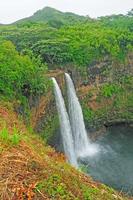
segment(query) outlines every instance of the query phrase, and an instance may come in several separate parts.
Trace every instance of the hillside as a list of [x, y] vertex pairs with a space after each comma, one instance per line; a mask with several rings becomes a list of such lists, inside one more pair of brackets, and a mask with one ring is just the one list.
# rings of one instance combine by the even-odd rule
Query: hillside
[[1, 181], [0, 186], [0, 200], [10, 199], [14, 199], [20, 200], [27, 199], [29, 200], [34, 199], [38, 200], [47, 199], [66, 199], [93, 200], [112, 200], [116, 199], [121, 200], [131, 199], [123, 197], [116, 192], [112, 189], [99, 183], [95, 182], [89, 177], [79, 171], [75, 169], [65, 162], [64, 155], [55, 152], [55, 150], [48, 146], [43, 142], [41, 138], [34, 134], [30, 128], [29, 132], [23, 123], [23, 122], [19, 120], [17, 115], [14, 112], [10, 103], [5, 103], [1, 102], [0, 105], [0, 172]]

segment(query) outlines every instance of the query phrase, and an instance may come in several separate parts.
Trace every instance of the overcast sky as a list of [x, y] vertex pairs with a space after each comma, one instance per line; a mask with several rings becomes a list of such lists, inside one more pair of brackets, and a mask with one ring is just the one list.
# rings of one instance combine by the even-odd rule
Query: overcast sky
[[113, 14], [118, 14], [122, 13], [124, 14], [126, 13], [133, 8], [133, 0], [0, 0], [0, 23], [10, 23], [22, 18], [24, 18], [30, 16], [36, 11], [46, 6], [49, 6], [57, 9], [63, 11], [68, 11], [76, 13], [82, 15], [88, 15], [91, 17], [95, 17]]

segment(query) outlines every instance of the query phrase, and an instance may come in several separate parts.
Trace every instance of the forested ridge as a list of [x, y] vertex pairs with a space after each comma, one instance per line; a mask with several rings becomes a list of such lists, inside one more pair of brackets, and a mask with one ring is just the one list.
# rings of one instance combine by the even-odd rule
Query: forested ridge
[[[2, 26], [0, 31], [1, 37], [5, 39], [10, 40], [15, 44], [20, 52], [28, 49], [32, 50], [35, 56], [40, 56], [43, 61], [49, 64], [53, 64], [64, 65], [67, 63], [72, 63], [80, 67], [87, 66], [94, 61], [108, 55], [112, 57], [121, 61], [124, 61], [125, 56], [128, 52], [132, 50], [133, 42], [133, 33], [132, 35], [133, 19], [132, 12], [130, 12], [126, 15], [114, 15], [100, 18], [96, 19], [91, 19], [86, 17], [82, 17], [74, 15], [77, 20], [76, 23], [73, 18], [67, 18], [67, 22], [65, 24], [58, 26], [58, 23], [69, 14], [63, 13], [58, 17], [59, 12], [51, 8], [44, 8], [43, 10], [39, 11], [31, 17], [21, 21], [15, 23], [15, 24], [7, 26]], [[47, 21], [51, 12], [52, 17], [56, 19], [57, 18], [57, 20], [54, 26]], [[73, 22], [73, 25], [69, 24], [69, 22]], [[35, 19], [39, 19], [36, 22]]]

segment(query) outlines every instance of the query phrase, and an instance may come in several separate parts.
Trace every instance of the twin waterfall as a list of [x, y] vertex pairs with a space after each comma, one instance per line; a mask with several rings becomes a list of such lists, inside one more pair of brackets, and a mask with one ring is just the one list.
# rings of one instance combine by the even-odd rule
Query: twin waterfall
[[67, 89], [68, 100], [69, 110], [70, 122], [72, 130], [72, 132], [74, 140], [74, 144], [75, 150], [77, 157], [78, 157], [85, 152], [87, 152], [89, 145], [89, 143], [85, 127], [82, 110], [77, 96], [76, 93], [73, 82], [68, 73], [65, 74], [66, 79]]
[[83, 156], [90, 153], [93, 153], [93, 148], [91, 148], [91, 145], [87, 136], [87, 133], [85, 128], [83, 116], [81, 107], [75, 90], [74, 85], [71, 78], [70, 78], [69, 74], [65, 73], [66, 82], [67, 86], [68, 104], [68, 114], [67, 112], [62, 94], [57, 82], [56, 82], [55, 78], [52, 78], [54, 85], [54, 90], [56, 102], [56, 104], [59, 116], [60, 126], [63, 143], [65, 154], [68, 159], [68, 160], [73, 166], [78, 167], [77, 160], [80, 156]]
[[70, 163], [76, 167], [78, 166], [77, 161], [77, 159], [75, 153], [73, 141], [71, 128], [69, 118], [66, 109], [63, 97], [60, 89], [55, 79], [56, 78], [52, 78], [54, 85], [54, 91], [56, 100], [56, 104], [59, 116], [60, 125], [61, 133], [63, 141], [63, 143], [65, 154], [67, 157]]

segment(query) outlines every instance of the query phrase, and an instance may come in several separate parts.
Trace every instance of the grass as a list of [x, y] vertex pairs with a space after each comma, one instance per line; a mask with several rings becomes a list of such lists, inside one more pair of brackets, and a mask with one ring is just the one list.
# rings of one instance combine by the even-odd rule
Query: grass
[[61, 178], [58, 174], [52, 174], [49, 178], [44, 181], [40, 182], [36, 187], [37, 192], [40, 191], [44, 191], [42, 192], [48, 193], [48, 194], [50, 198], [59, 199], [73, 199], [75, 198], [70, 191], [69, 193], [66, 186], [63, 182], [62, 180], [62, 176]]
[[2, 141], [7, 142], [9, 139], [9, 134], [7, 128], [4, 127], [0, 132], [0, 137]]
[[7, 144], [14, 145], [12, 146], [17, 145], [19, 144], [21, 140], [21, 136], [19, 135], [18, 131], [14, 126], [13, 133], [14, 134], [10, 134], [7, 128], [5, 126], [0, 132], [0, 138], [2, 141], [3, 142]]

